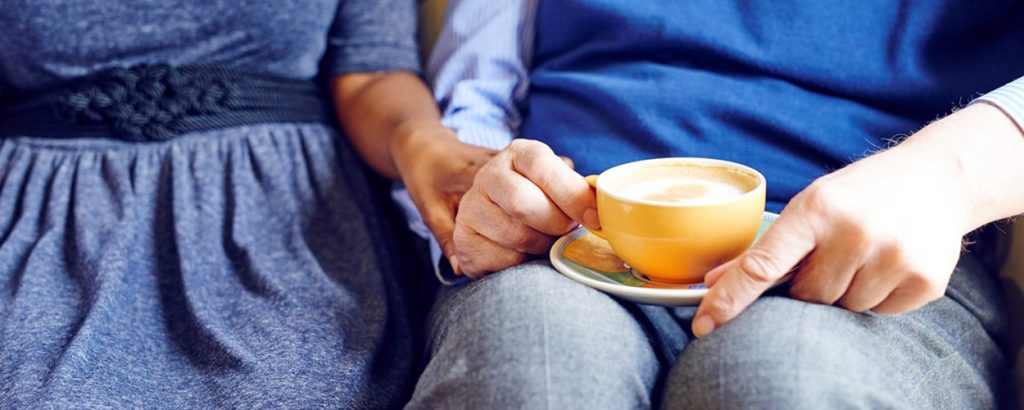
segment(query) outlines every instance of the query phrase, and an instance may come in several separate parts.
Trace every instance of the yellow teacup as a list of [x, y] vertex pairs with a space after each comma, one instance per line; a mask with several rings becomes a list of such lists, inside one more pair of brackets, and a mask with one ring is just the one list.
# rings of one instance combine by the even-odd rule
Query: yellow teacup
[[760, 225], [765, 205], [766, 183], [764, 176], [750, 167], [727, 161], [702, 158], [663, 158], [633, 162], [616, 166], [596, 176], [587, 176], [587, 182], [596, 189], [601, 228], [594, 233], [608, 241], [617, 255], [634, 269], [654, 281], [669, 283], [700, 283], [708, 271], [742, 253], [754, 240]]

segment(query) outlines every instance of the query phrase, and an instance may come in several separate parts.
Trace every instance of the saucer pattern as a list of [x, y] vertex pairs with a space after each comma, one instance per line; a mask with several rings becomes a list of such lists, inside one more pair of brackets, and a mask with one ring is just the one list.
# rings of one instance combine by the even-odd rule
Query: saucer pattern
[[[589, 232], [584, 227], [580, 227], [565, 236], [555, 245], [556, 249], [551, 254], [576, 273], [593, 280], [619, 286], [654, 289], [703, 290], [708, 289], [703, 283], [689, 284], [667, 284], [650, 281], [645, 276], [634, 271], [625, 263], [617, 257], [608, 242]], [[760, 238], [778, 216], [775, 214], [766, 212], [756, 238]]]

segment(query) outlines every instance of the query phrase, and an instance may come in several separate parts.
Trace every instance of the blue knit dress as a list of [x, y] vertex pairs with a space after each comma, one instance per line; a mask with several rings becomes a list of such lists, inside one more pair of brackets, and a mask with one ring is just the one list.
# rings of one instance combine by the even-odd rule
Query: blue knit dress
[[[48, 139], [29, 136], [0, 139], [0, 408], [375, 408], [401, 405], [413, 379], [411, 330], [383, 232], [360, 162], [335, 128], [324, 124], [273, 123], [195, 132], [161, 143], [127, 143], [104, 138]], [[218, 64], [290, 78], [309, 79], [349, 72], [417, 69], [412, 0], [301, 0], [294, 1], [120, 0], [11, 0], [0, 6], [0, 101], [106, 68], [149, 63]]]

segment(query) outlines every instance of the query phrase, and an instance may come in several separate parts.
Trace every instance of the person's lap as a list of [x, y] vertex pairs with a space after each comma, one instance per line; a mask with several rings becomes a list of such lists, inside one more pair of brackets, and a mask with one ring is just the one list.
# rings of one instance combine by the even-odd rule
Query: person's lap
[[414, 332], [398, 268], [391, 263], [397, 252], [389, 246], [384, 218], [374, 205], [356, 154], [328, 127], [317, 125], [269, 124], [204, 132], [153, 145], [89, 139], [50, 141], [0, 139], [0, 385], [0, 408], [252, 408], [275, 407], [390, 408], [405, 402], [414, 377]]
[[589, 404], [621, 408], [631, 403], [648, 403], [649, 393], [657, 379], [657, 367], [650, 364], [657, 360], [640, 325], [623, 305], [590, 288], [579, 286], [556, 274], [546, 265], [532, 263], [510, 269], [463, 287], [444, 289], [432, 313], [428, 343], [432, 359], [420, 380], [410, 408], [495, 408], [579, 407]]
[[909, 314], [893, 316], [859, 314], [835, 307], [810, 304], [779, 296], [764, 296], [740, 317], [704, 339], [690, 343], [689, 324], [694, 308], [667, 309], [621, 302], [563, 277], [546, 263], [535, 262], [508, 269], [468, 285], [444, 290], [432, 312], [429, 362], [419, 382], [409, 408], [456, 407], [542, 407], [630, 408], [664, 404], [668, 407], [775, 407], [847, 405], [866, 407], [994, 407], [1006, 363], [996, 342], [1006, 326], [993, 279], [969, 256], [962, 259], [945, 297]]

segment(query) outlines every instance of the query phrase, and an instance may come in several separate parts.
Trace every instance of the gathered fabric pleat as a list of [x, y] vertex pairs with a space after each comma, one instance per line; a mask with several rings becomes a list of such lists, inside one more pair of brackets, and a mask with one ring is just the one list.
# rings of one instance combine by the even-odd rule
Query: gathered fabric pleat
[[47, 140], [27, 137], [0, 140], [0, 400], [16, 407], [98, 407], [109, 406], [178, 407], [257, 407], [281, 403], [293, 407], [389, 407], [399, 403], [411, 377], [412, 337], [386, 249], [381, 245], [380, 216], [376, 214], [359, 160], [331, 127], [313, 124], [243, 126], [188, 135], [165, 143], [137, 144], [92, 140]]

